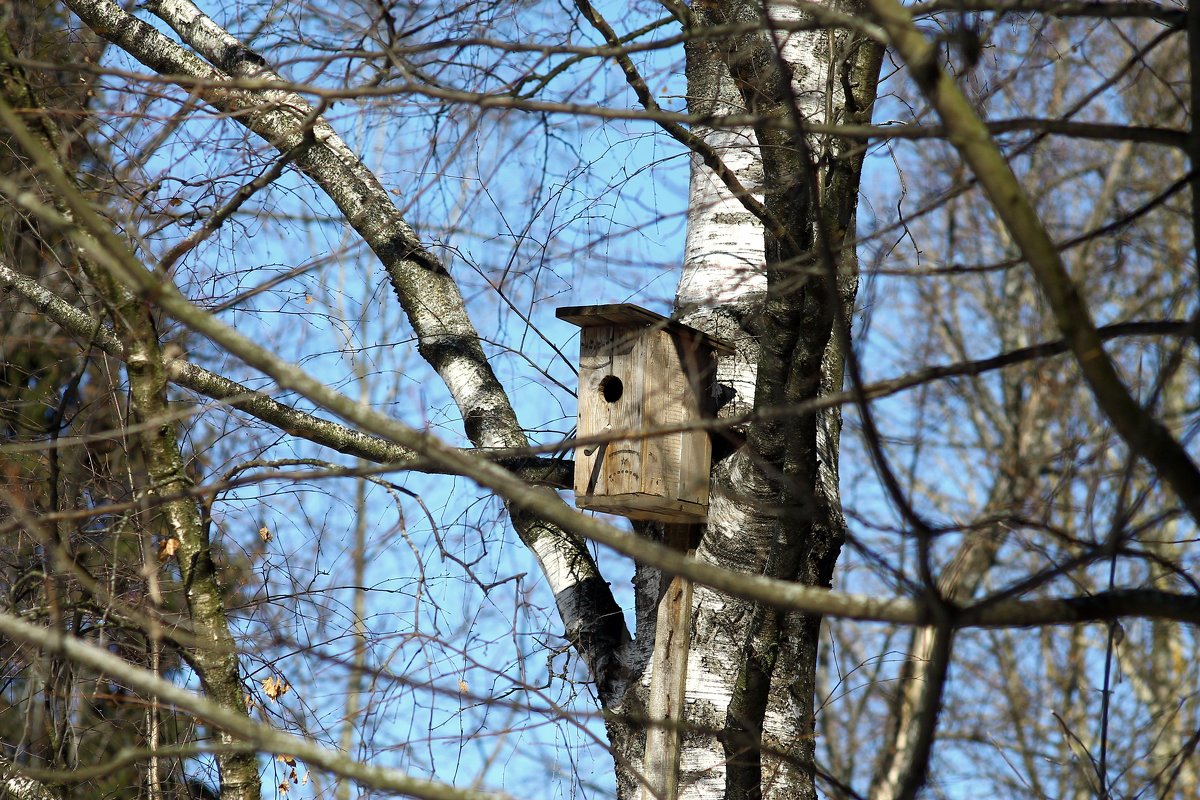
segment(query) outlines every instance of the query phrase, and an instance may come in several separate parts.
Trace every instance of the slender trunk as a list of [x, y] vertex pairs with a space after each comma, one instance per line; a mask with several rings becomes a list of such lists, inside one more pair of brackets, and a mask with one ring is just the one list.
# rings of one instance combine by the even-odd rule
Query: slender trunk
[[[367, 598], [366, 579], [369, 511], [366, 479], [360, 478], [355, 481], [355, 526], [352, 556], [352, 603], [354, 652], [347, 683], [340, 746], [344, 753], [351, 754], [354, 748], [369, 647], [366, 602]], [[360, 360], [354, 359], [354, 370], [360, 386], [360, 401], [365, 403], [369, 401], [368, 375]], [[334, 792], [335, 800], [350, 800], [353, 786], [347, 781], [339, 781]]]
[[[206, 696], [228, 709], [246, 713], [245, 690], [241, 677], [236, 644], [232, 634], [207, 530], [195, 500], [180, 496], [195, 485], [185, 470], [178, 444], [178, 436], [167, 398], [167, 381], [162, 352], [149, 310], [112, 284], [110, 278], [89, 264], [84, 268], [110, 306], [116, 326], [126, 332], [126, 360], [132, 410], [143, 428], [138, 440], [148, 477], [141, 493], [147, 506], [155, 510], [164, 527], [164, 540], [177, 542], [175, 553], [196, 638], [204, 644], [189, 650], [186, 657], [199, 676]], [[261, 784], [255, 755], [251, 753], [219, 754], [222, 800], [259, 800]], [[222, 743], [232, 743], [235, 738], [223, 732], [218, 737]]]
[[[198, 645], [186, 653], [209, 698], [226, 708], [246, 714], [245, 694], [240, 674], [236, 648], [223, 602], [223, 593], [218, 582], [207, 531], [195, 501], [183, 496], [194, 484], [186, 472], [168, 402], [166, 372], [157, 332], [148, 307], [116, 284], [110, 275], [84, 252], [76, 250], [80, 267], [105, 303], [124, 347], [132, 414], [143, 424], [137, 440], [147, 475], [140, 493], [146, 507], [153, 510], [163, 529], [162, 541], [173, 543], [193, 628]], [[218, 754], [222, 785], [222, 800], [259, 800], [260, 782], [254, 753]], [[37, 109], [40, 104], [14, 62], [4, 64], [11, 78], [3, 82], [4, 102], [9, 108]], [[32, 137], [35, 158], [53, 158], [58, 151], [56, 130], [42, 115]], [[54, 199], [64, 217], [73, 218], [65, 198]], [[221, 732], [220, 741], [231, 742], [232, 738]]]

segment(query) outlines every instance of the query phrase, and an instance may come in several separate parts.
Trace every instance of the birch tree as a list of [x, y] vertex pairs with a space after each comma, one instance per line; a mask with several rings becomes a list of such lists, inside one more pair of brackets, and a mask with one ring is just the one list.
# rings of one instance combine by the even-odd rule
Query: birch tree
[[[624, 6], [515, 4], [206, 7], [191, 0], [61, 0], [83, 37], [105, 48], [71, 61], [6, 49], [0, 115], [14, 167], [0, 181], [6, 219], [35, 219], [52, 274], [0, 262], [0, 283], [17, 306], [113, 364], [112, 432], [83, 429], [62, 444], [10, 425], [10, 453], [57, 454], [111, 434], [129, 451], [127, 501], [79, 491], [44, 508], [9, 490], [7, 529], [56, 568], [57, 586], [14, 566], [0, 623], [13, 673], [9, 717], [26, 724], [61, 693], [59, 729], [86, 731], [80, 700], [106, 693], [145, 707], [126, 749], [101, 747], [91, 770], [62, 736], [35, 759], [22, 739], [0, 750], [7, 791], [34, 798], [91, 792], [100, 769], [139, 764], [137, 794], [255, 799], [265, 794], [387, 792], [428, 798], [614, 793], [620, 798], [911, 797], [944, 781], [977, 719], [1006, 719], [1020, 768], [993, 754], [979, 774], [1011, 768], [1021, 786], [1114, 794], [1115, 761], [1135, 759], [1136, 745], [1115, 745], [1112, 720], [1163, 719], [1144, 781], [1163, 794], [1192, 787], [1189, 701], [1182, 699], [1184, 628], [1200, 619], [1186, 545], [1200, 516], [1187, 395], [1195, 265], [1191, 227], [1155, 254], [1191, 264], [1176, 275], [1152, 258], [1121, 258], [1121, 234], [1194, 209], [1171, 205], [1192, 181], [1191, 78], [1163, 77], [1159, 114], [1110, 101], [1117, 123], [1074, 120], [1135, 68], [1163, 76], [1192, 55], [1193, 14], [1153, 3], [925, 3], [905, 8], [889, 0], [666, 2]], [[553, 328], [551, 303], [574, 288], [587, 299], [657, 301], [673, 318], [734, 345], [718, 362], [709, 514], [703, 527], [634, 523], [575, 512], [556, 490], [570, 486], [572, 440], [568, 335]], [[72, 157], [44, 76], [53, 72], [93, 79], [77, 111], [114, 151], [99, 171]], [[626, 245], [625, 228], [649, 241], [671, 225], [659, 155], [689, 162], [685, 235], [660, 274], [631, 267], [652, 245]], [[1015, 675], [1030, 666], [1016, 630], [1035, 625], [1045, 639], [1045, 683], [1063, 700], [1057, 726], [1034, 723]], [[1117, 142], [1095, 198], [1040, 141], [1057, 136]], [[887, 187], [862, 185], [865, 159], [909, 140], [930, 144], [921, 181], [876, 168]], [[908, 269], [896, 244], [946, 232], [946, 258], [979, 257], [978, 269]], [[1148, 197], [1126, 177], [1145, 146], [1170, 148], [1174, 190]], [[1153, 677], [1111, 703], [1113, 654], [1129, 628]], [[1097, 89], [1072, 89], [1086, 69], [1062, 54], [1093, 45], [1099, 26], [1130, 55], [1098, 68]], [[547, 782], [526, 745], [546, 723], [579, 750], [546, 758], [575, 770]], [[136, 582], [91, 567], [97, 538], [138, 544]], [[988, 87], [1040, 80], [1040, 62], [1056, 65], [1047, 102], [1025, 105]], [[862, 256], [870, 280], [899, 271], [921, 288], [859, 297]], [[957, 676], [979, 669], [1004, 700], [973, 717], [975, 693]], [[969, 429], [991, 471], [943, 466]], [[904, 319], [898, 359], [862, 323]], [[923, 204], [891, 216], [861, 202], [911, 190]], [[871, 673], [856, 710], [837, 700], [849, 675]], [[1099, 705], [1069, 700], [1102, 663]], [[603, 778], [591, 775], [581, 742], [602, 739]], [[1111, 262], [1107, 296], [1088, 269], [1102, 255]], [[33, 406], [74, 409], [58, 384]], [[1058, 777], [1034, 763], [1040, 747], [1056, 747]], [[857, 434], [848, 460], [841, 449], [844, 408]], [[908, 417], [886, 398], [909, 392], [921, 398]], [[947, 381], [974, 377], [973, 392], [939, 394]], [[1094, 469], [1064, 466], [1098, 442]], [[1119, 305], [1110, 296], [1133, 285], [1146, 303]], [[928, 449], [931, 412], [950, 426]], [[1063, 189], [1030, 192], [1051, 172]], [[623, 161], [601, 177], [608, 147]]]

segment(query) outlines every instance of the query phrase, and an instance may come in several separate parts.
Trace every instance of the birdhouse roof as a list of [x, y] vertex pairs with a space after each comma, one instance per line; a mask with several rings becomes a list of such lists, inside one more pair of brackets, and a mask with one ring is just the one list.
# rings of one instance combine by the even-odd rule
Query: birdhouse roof
[[723, 355], [732, 355], [736, 351], [729, 342], [634, 304], [623, 303], [586, 306], [561, 307], [555, 312], [558, 318], [583, 328], [601, 326], [630, 327], [655, 327], [667, 331], [673, 335], [692, 339]]

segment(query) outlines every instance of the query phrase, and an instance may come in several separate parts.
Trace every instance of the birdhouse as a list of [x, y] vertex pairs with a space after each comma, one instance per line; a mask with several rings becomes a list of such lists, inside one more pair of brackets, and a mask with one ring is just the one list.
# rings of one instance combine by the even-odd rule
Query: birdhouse
[[636, 519], [684, 523], [703, 522], [707, 515], [711, 446], [708, 431], [693, 424], [715, 415], [715, 361], [717, 354], [734, 352], [729, 344], [683, 324], [631, 304], [559, 308], [556, 316], [581, 328], [577, 436], [586, 441], [576, 448], [574, 482], [577, 506]]

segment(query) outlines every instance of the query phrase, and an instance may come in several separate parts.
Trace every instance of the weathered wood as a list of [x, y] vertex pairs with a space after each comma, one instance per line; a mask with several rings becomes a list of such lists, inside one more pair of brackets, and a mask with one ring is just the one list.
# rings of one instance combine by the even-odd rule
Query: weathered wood
[[706, 505], [697, 503], [642, 494], [631, 493], [619, 495], [577, 495], [576, 501], [578, 507], [626, 517], [630, 519], [667, 522], [686, 521], [702, 521], [707, 513]]
[[[650, 665], [650, 685], [647, 701], [647, 723], [643, 768], [642, 800], [677, 800], [681, 725], [683, 721], [688, 655], [690, 644], [690, 614], [692, 595], [692, 582], [685, 578], [677, 577], [672, 579], [658, 605], [654, 648]], [[700, 525], [665, 525], [664, 543], [686, 553], [694, 546]]]
[[[673, 394], [679, 398], [684, 420], [711, 418], [716, 414], [714, 388], [716, 360], [714, 351], [696, 346], [692, 341], [675, 339], [673, 355], [679, 365], [672, 375]], [[709, 436], [690, 435], [679, 437], [680, 445], [677, 496], [680, 500], [691, 502], [707, 507], [709, 494], [709, 469], [711, 461], [711, 440]]]
[[711, 445], [706, 430], [686, 430], [687, 425], [714, 414], [713, 386], [716, 352], [728, 350], [726, 343], [636, 306], [623, 304], [559, 309], [558, 316], [581, 326], [578, 435], [591, 438], [613, 432], [666, 427], [681, 428], [671, 433], [617, 440], [577, 448], [575, 482], [576, 506], [646, 520], [697, 522], [706, 519]]
[[[676, 355], [673, 338], [667, 332], [650, 330], [640, 338], [645, 348], [644, 425], [652, 428], [680, 425], [699, 417], [687, 412], [695, 403], [689, 403], [687, 379]], [[652, 496], [679, 497], [680, 458], [683, 438], [688, 436], [687, 432], [682, 431], [646, 439], [646, 459], [643, 472], [641, 491]]]
[[735, 353], [733, 345], [724, 340], [634, 304], [605, 304], [603, 305], [563, 307], [555, 310], [558, 318], [584, 328], [602, 326], [634, 329], [640, 326], [654, 326], [661, 330], [665, 330], [678, 337], [691, 339], [719, 354], [727, 355]]

